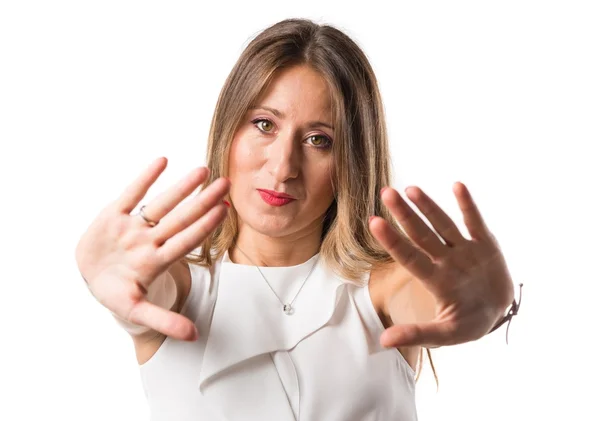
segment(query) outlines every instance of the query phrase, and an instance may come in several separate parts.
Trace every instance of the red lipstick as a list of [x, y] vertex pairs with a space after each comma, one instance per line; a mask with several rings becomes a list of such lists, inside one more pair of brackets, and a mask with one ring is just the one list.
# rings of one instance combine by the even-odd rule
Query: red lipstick
[[282, 206], [287, 204], [295, 200], [293, 197], [287, 194], [263, 189], [258, 189], [259, 193], [264, 201], [268, 204], [272, 206]]

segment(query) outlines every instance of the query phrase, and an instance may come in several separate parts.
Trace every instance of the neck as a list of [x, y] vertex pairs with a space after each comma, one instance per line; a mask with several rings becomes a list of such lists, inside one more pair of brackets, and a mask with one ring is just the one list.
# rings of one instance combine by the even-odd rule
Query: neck
[[[240, 264], [273, 267], [282, 267], [299, 265], [307, 261], [320, 251], [320, 238], [322, 230], [322, 223], [318, 226], [310, 229], [305, 232], [283, 237], [271, 237], [257, 232], [246, 226], [241, 227], [239, 233], [236, 245], [229, 250], [229, 256], [232, 262]], [[243, 250], [242, 254], [239, 249]]]

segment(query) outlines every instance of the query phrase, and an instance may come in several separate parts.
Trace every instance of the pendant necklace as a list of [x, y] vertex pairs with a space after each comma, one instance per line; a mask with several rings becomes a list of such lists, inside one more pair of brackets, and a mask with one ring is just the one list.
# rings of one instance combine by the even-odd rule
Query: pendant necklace
[[310, 270], [300, 287], [291, 301], [285, 304], [279, 297], [266, 278], [258, 266], [254, 264], [252, 260], [240, 247], [236, 245], [238, 249], [257, 269], [264, 280], [275, 296], [281, 304], [283, 311], [286, 315], [294, 315], [294, 309], [293, 305], [298, 295], [307, 281], [316, 265], [320, 257], [317, 257]]

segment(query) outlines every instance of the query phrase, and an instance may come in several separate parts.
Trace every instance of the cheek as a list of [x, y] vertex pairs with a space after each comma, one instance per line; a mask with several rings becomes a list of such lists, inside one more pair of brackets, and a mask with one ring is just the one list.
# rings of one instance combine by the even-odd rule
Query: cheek
[[239, 133], [233, 139], [229, 155], [229, 172], [228, 177], [232, 180], [241, 176], [255, 168], [259, 158], [251, 147], [251, 142], [248, 142], [245, 133]]
[[261, 154], [261, 148], [253, 147], [252, 133], [245, 131], [240, 131], [234, 138], [232, 142], [229, 154], [228, 177], [232, 183], [231, 186], [229, 196], [234, 203], [240, 203], [247, 202], [248, 198], [254, 193], [254, 188], [258, 183], [260, 177], [263, 160]]
[[314, 197], [321, 201], [326, 201], [329, 203], [333, 199], [334, 193], [332, 179], [333, 176], [332, 171], [332, 166], [329, 164], [324, 164], [310, 172], [307, 174], [311, 174], [309, 182]]

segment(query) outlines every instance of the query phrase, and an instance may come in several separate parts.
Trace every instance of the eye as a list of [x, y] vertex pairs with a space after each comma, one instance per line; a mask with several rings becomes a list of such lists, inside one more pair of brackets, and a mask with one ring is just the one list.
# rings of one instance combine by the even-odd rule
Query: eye
[[258, 129], [264, 132], [269, 132], [273, 129], [274, 125], [271, 121], [267, 119], [262, 118], [260, 119], [256, 119], [252, 121], [253, 124], [257, 126]]
[[319, 148], [325, 149], [330, 147], [332, 142], [327, 136], [321, 135], [312, 135], [307, 138], [307, 141], [313, 146]]

